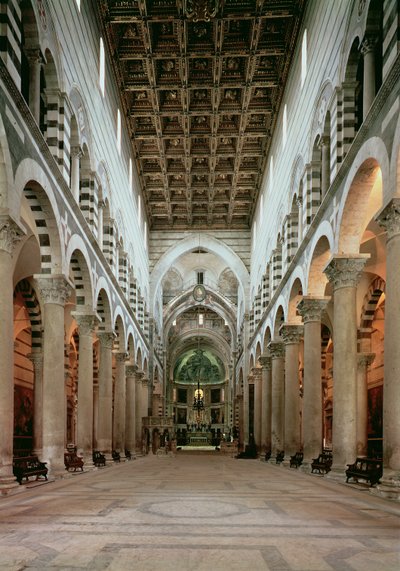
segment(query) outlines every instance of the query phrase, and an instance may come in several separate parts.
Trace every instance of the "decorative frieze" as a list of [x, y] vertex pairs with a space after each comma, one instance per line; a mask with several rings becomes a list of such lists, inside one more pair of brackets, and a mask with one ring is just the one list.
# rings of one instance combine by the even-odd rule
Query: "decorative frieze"
[[324, 271], [332, 285], [334, 290], [347, 287], [356, 287], [362, 275], [365, 264], [370, 254], [360, 254], [358, 255], [351, 256], [341, 255], [335, 255], [328, 264], [324, 270]]

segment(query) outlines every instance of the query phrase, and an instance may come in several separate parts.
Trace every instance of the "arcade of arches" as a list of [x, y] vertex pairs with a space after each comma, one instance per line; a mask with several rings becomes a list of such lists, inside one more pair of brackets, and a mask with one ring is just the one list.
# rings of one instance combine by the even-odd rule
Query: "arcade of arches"
[[345, 480], [344, 468], [358, 456], [383, 458], [383, 476], [375, 492], [387, 497], [400, 497], [400, 102], [399, 7], [392, 1], [305, 2], [298, 0], [220, 3], [219, 12], [195, 23], [180, 2], [5, 0], [1, 2], [0, 99], [0, 491], [6, 495], [19, 487], [13, 474], [13, 457], [30, 451], [46, 462], [52, 478], [65, 474], [64, 452], [71, 444], [84, 459], [85, 470], [93, 469], [92, 450], [101, 450], [109, 463], [113, 449], [138, 455], [173, 453], [176, 447], [207, 445], [233, 455], [254, 444], [259, 454], [284, 452], [283, 467], [297, 451], [304, 451], [303, 471], [310, 472], [310, 463], [324, 448], [333, 451], [331, 478]]

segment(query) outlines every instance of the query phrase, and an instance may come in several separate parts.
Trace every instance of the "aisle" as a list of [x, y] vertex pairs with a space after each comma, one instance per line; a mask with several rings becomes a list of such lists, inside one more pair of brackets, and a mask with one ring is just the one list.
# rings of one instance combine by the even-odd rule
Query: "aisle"
[[218, 455], [183, 455], [172, 457], [147, 457], [101, 469], [42, 486], [0, 500], [0, 570], [63, 570], [216, 571], [290, 571], [378, 571], [397, 571], [400, 565], [400, 506], [347, 486], [255, 460], [236, 460]]

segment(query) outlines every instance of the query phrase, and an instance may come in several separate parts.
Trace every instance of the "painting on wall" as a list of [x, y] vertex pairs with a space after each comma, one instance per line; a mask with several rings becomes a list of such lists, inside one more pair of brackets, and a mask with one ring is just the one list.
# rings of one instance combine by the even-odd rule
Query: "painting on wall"
[[382, 436], [383, 405], [383, 385], [371, 388], [368, 391], [368, 438], [381, 438]]
[[33, 390], [28, 388], [23, 387], [16, 385], [14, 388], [14, 436], [33, 437]]

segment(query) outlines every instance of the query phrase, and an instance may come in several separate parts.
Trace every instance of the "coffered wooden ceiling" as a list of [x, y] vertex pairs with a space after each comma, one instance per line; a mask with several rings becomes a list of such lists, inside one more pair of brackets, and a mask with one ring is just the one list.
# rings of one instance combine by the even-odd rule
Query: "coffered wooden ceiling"
[[[98, 4], [131, 136], [133, 150], [151, 229], [246, 228], [250, 225], [267, 160], [271, 140], [306, 0], [109, 0], [101, 0]], [[201, 10], [208, 5], [210, 14]]]

